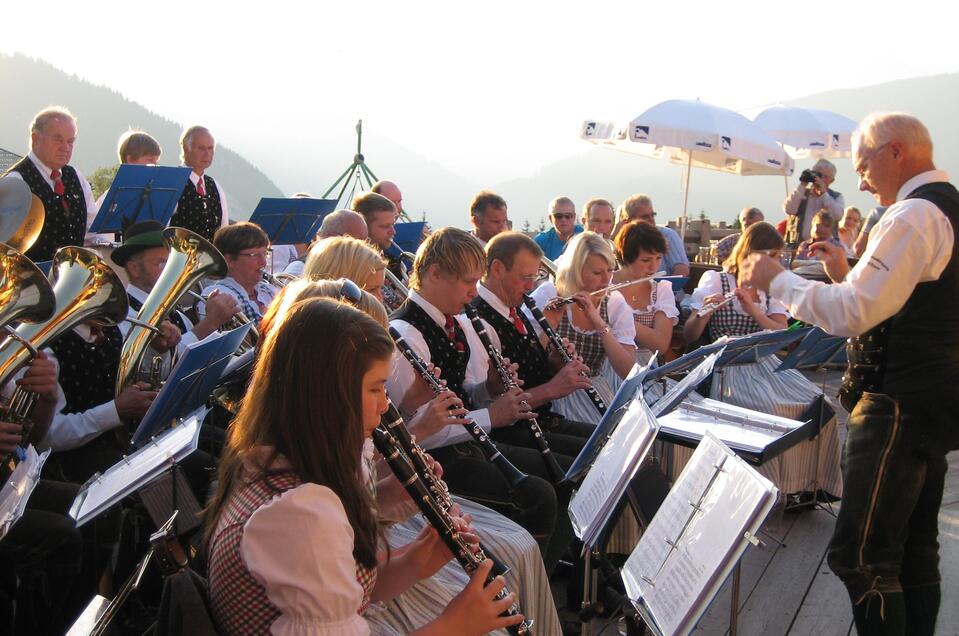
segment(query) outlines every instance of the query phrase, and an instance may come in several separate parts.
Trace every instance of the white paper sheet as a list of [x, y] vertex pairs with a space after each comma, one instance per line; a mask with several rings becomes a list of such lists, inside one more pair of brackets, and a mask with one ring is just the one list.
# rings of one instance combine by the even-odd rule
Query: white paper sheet
[[39, 480], [41, 470], [44, 463], [50, 454], [50, 449], [39, 455], [32, 445], [28, 445], [24, 457], [17, 465], [0, 491], [0, 539], [2, 539], [13, 525], [22, 516], [30, 496]]
[[708, 430], [720, 440], [734, 449], [758, 453], [783, 436], [803, 426], [803, 422], [773, 415], [766, 414], [706, 398], [695, 397], [687, 399], [671, 413], [658, 418], [663, 432], [694, 439], [701, 439]]

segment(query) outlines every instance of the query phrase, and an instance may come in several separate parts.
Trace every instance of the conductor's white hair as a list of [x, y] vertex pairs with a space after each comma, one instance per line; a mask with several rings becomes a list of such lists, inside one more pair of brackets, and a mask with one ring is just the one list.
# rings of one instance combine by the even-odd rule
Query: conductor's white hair
[[863, 119], [852, 137], [852, 144], [854, 149], [860, 148], [875, 149], [886, 143], [896, 141], [901, 142], [908, 153], [926, 155], [931, 159], [933, 151], [933, 144], [927, 128], [919, 119], [906, 113], [895, 112], [893, 113], [873, 113]]

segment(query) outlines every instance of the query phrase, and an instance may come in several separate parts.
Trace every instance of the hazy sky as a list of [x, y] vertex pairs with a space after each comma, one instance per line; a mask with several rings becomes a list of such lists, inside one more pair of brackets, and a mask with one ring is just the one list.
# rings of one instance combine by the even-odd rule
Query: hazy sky
[[[128, 2], [44, 3], [43, 16], [25, 3], [7, 3], [0, 28], [0, 51], [26, 53], [116, 91], [179, 123], [202, 121], [216, 130], [217, 139], [256, 160], [258, 150], [279, 142], [308, 163], [334, 130], [351, 130], [355, 120], [456, 171], [485, 182], [523, 175], [550, 161], [582, 151], [577, 129], [584, 118], [628, 119], [664, 98], [698, 98], [740, 110], [821, 91], [959, 69], [952, 19], [927, 19], [936, 14], [929, 2], [892, 3], [700, 2], [416, 2], [293, 3], [282, 0], [267, 2]], [[896, 26], [919, 19], [915, 26], [900, 34]]]

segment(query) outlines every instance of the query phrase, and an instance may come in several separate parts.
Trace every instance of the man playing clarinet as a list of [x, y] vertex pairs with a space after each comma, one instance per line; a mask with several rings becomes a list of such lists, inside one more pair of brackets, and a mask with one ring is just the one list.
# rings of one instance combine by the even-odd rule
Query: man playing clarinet
[[859, 635], [933, 635], [941, 596], [938, 562], [938, 516], [947, 468], [946, 454], [959, 446], [959, 250], [959, 194], [944, 172], [934, 168], [931, 139], [925, 126], [913, 116], [898, 113], [867, 116], [852, 137], [854, 167], [860, 179], [860, 189], [874, 194], [881, 205], [891, 206], [870, 233], [868, 246], [858, 264], [850, 270], [842, 247], [823, 241], [810, 246], [820, 252], [832, 285], [803, 280], [764, 255], [752, 254], [742, 269], [743, 280], [785, 302], [793, 315], [837, 335], [849, 336], [848, 366], [839, 395], [850, 414], [843, 459], [844, 497], [828, 552], [829, 567], [845, 582]]

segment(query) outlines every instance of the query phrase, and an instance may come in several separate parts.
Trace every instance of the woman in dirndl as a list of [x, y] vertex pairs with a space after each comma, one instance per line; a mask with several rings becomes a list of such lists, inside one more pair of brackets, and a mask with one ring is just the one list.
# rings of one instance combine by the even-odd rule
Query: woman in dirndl
[[[772, 225], [760, 221], [745, 230], [724, 265], [724, 272], [706, 271], [691, 298], [692, 313], [684, 326], [684, 335], [688, 343], [699, 341], [705, 331], [707, 341], [712, 342], [724, 336], [735, 337], [767, 330], [785, 329], [789, 313], [782, 303], [755, 289], [739, 287], [737, 281], [740, 263], [752, 252], [765, 252], [775, 256], [784, 248], [783, 239]], [[823, 392], [796, 370], [775, 371], [781, 361], [775, 354], [751, 363], [729, 366], [713, 374], [709, 397], [742, 407], [787, 418], [798, 419]], [[837, 421], [834, 417], [823, 425], [818, 437], [803, 442], [759, 467], [760, 472], [772, 480], [782, 493], [815, 493], [820, 490], [829, 498], [841, 497], [842, 489]], [[691, 454], [692, 450], [676, 448], [673, 472], [677, 475]], [[732, 298], [732, 301], [699, 317], [699, 310]]]
[[[669, 350], [674, 327], [678, 322], [679, 313], [670, 280], [641, 282], [621, 289], [622, 294], [632, 311], [635, 325], [636, 361], [645, 365], [656, 351], [662, 354]], [[667, 246], [664, 236], [655, 226], [641, 221], [633, 221], [622, 227], [615, 241], [616, 252], [621, 268], [614, 274], [613, 283], [620, 283], [649, 277], [658, 272]]]
[[[616, 262], [610, 243], [599, 234], [587, 231], [572, 237], [557, 271], [555, 284], [546, 281], [533, 292], [532, 297], [558, 334], [572, 343], [577, 354], [589, 368], [594, 389], [608, 404], [616, 390], [635, 362], [635, 330], [632, 312], [624, 297], [617, 291], [593, 295], [609, 286]], [[567, 396], [552, 402], [552, 410], [568, 420], [597, 423], [600, 415], [584, 391], [576, 391]], [[554, 309], [546, 309], [548, 302], [558, 297], [571, 297], [573, 301]], [[532, 321], [538, 335], [543, 336], [538, 323]]]

